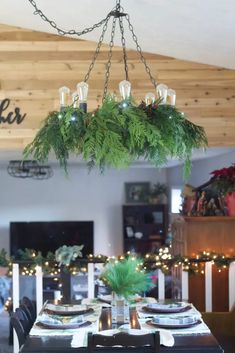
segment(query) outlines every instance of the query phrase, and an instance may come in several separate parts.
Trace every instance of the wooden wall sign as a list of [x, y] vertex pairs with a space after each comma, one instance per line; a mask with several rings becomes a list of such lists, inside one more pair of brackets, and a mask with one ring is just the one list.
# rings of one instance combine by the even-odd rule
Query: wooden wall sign
[[[0, 123], [6, 123], [11, 124], [15, 123], [20, 125], [25, 118], [26, 116], [26, 112], [25, 114], [21, 114], [20, 112], [20, 108], [19, 107], [15, 107], [14, 111], [10, 111], [9, 113], [4, 113], [8, 108], [10, 104], [10, 100], [8, 97], [0, 102]], [[4, 114], [6, 115], [3, 115]]]

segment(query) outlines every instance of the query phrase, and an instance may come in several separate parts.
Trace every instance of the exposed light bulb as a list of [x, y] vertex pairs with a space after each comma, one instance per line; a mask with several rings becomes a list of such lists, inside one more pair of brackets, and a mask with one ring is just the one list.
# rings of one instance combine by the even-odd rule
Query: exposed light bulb
[[155, 95], [152, 93], [150, 92], [146, 94], [145, 97], [145, 101], [146, 105], [149, 105], [154, 103], [156, 99]]
[[77, 119], [77, 112], [76, 110], [79, 106], [79, 97], [77, 91], [75, 91], [72, 95], [72, 102], [74, 110], [73, 112], [70, 120], [73, 122], [75, 122]]
[[131, 89], [131, 83], [129, 81], [125, 80], [124, 80], [119, 83], [119, 87], [120, 95], [122, 96], [123, 100], [125, 100], [129, 98], [130, 97]]
[[60, 105], [61, 108], [65, 107], [69, 105], [69, 101], [70, 89], [68, 87], [64, 86], [60, 88], [59, 89]]
[[157, 85], [156, 89], [158, 96], [161, 100], [160, 104], [166, 104], [167, 98], [168, 86], [164, 84], [161, 84]]
[[171, 89], [168, 89], [167, 94], [167, 101], [170, 105], [175, 106], [176, 102], [176, 94], [175, 90]]
[[79, 108], [85, 112], [86, 114], [87, 110], [87, 99], [89, 86], [88, 85], [86, 82], [81, 82], [77, 84], [77, 93], [79, 97]]
[[78, 108], [79, 104], [77, 103], [79, 103], [79, 99], [78, 92], [76, 91], [74, 92], [73, 92], [72, 96], [72, 100], [73, 108]]
[[79, 98], [79, 102], [81, 103], [85, 103], [87, 102], [88, 90], [89, 87], [87, 83], [85, 82], [81, 82], [77, 84], [77, 91]]

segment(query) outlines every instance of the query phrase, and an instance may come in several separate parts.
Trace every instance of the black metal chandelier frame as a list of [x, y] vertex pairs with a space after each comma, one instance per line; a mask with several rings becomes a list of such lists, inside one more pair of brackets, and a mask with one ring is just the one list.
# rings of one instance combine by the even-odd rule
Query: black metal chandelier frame
[[127, 60], [128, 60], [126, 47], [126, 43], [124, 29], [124, 23], [123, 19], [125, 19], [127, 23], [130, 32], [137, 51], [139, 53], [140, 59], [144, 66], [147, 74], [155, 89], [157, 88], [157, 82], [153, 76], [144, 56], [133, 27], [131, 23], [129, 14], [125, 13], [123, 8], [121, 5], [121, 0], [116, 0], [116, 6], [108, 13], [106, 17], [97, 23], [92, 26], [79, 31], [73, 29], [67, 30], [62, 29], [52, 20], [47, 17], [37, 6], [35, 0], [28, 0], [35, 9], [34, 14], [39, 16], [52, 27], [57, 30], [58, 34], [63, 36], [67, 35], [72, 36], [77, 36], [79, 37], [88, 33], [102, 26], [102, 31], [97, 44], [93, 57], [83, 81], [86, 83], [89, 79], [91, 72], [93, 69], [101, 48], [106, 33], [108, 28], [109, 23], [112, 17], [111, 38], [110, 36], [108, 58], [106, 65], [105, 78], [103, 93], [103, 101], [107, 94], [110, 75], [110, 71], [112, 63], [112, 55], [117, 22], [118, 22], [121, 36], [121, 41], [123, 52], [123, 60], [125, 76], [126, 81], [129, 81], [128, 65]]

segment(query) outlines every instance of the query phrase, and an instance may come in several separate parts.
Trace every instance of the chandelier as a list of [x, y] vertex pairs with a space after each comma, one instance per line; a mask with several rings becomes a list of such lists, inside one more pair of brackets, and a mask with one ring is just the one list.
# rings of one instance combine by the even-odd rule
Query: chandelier
[[38, 180], [43, 180], [52, 177], [53, 173], [52, 169], [50, 166], [46, 165], [41, 165], [35, 160], [11, 160], [7, 168], [8, 174], [13, 177], [22, 178], [30, 178]]
[[[108, 167], [122, 168], [127, 167], [137, 159], [144, 159], [158, 167], [166, 164], [169, 158], [174, 158], [184, 161], [185, 178], [189, 175], [193, 148], [206, 147], [207, 139], [203, 128], [192, 123], [176, 107], [176, 92], [162, 83], [158, 84], [153, 76], [144, 56], [128, 14], [124, 12], [119, 0], [116, 1], [116, 6], [99, 22], [79, 32], [73, 29], [66, 31], [58, 27], [55, 22], [49, 19], [37, 6], [34, 0], [28, 0], [35, 9], [34, 14], [39, 15], [55, 29], [59, 35], [81, 36], [98, 28], [103, 27], [93, 57], [82, 82], [78, 83], [75, 92], [70, 95], [70, 89], [66, 86], [59, 88], [60, 106], [58, 110], [50, 113], [34, 139], [24, 150], [25, 158], [32, 154], [37, 161], [46, 161], [52, 150], [62, 166], [67, 172], [67, 164], [70, 154], [81, 156], [86, 161], [89, 168], [96, 166], [102, 171]], [[125, 31], [126, 27], [130, 32], [140, 59], [153, 86], [153, 92], [146, 92], [145, 96], [141, 102], [136, 102], [131, 93], [131, 85], [128, 69], [128, 53], [126, 49]], [[111, 23], [111, 31], [106, 66], [102, 103], [94, 112], [88, 112], [89, 87], [88, 81], [102, 47], [104, 37]], [[112, 55], [117, 27], [119, 28], [123, 55], [123, 68], [124, 76], [119, 85], [120, 97], [108, 92], [108, 87], [112, 62]]]

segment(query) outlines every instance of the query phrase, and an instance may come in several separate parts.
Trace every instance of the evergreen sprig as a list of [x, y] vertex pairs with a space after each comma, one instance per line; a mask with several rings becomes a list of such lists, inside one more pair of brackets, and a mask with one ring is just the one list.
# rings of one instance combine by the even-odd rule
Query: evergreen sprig
[[70, 106], [65, 108], [60, 112], [53, 112], [49, 114], [35, 138], [24, 150], [24, 157], [31, 155], [40, 162], [46, 162], [52, 150], [62, 166], [67, 172], [67, 163], [70, 153], [82, 156], [90, 168], [96, 166], [102, 171], [108, 167], [123, 168], [127, 167], [138, 158], [143, 158], [158, 167], [164, 165], [170, 157], [184, 161], [184, 175], [185, 179], [189, 176], [191, 164], [190, 159], [194, 148], [205, 147], [208, 142], [203, 128], [192, 123], [180, 112], [173, 106], [160, 104], [159, 100], [147, 106], [143, 101], [138, 107], [133, 100], [119, 102], [112, 96], [107, 96], [101, 107], [92, 113], [86, 113], [79, 109], [75, 109]]
[[112, 262], [107, 264], [102, 274], [101, 275], [101, 279], [111, 288], [113, 292], [126, 298], [130, 297], [132, 295], [145, 291], [150, 288], [151, 284], [151, 280], [148, 274], [143, 271], [140, 267], [141, 263], [140, 259], [134, 258], [129, 257], [122, 260]]

